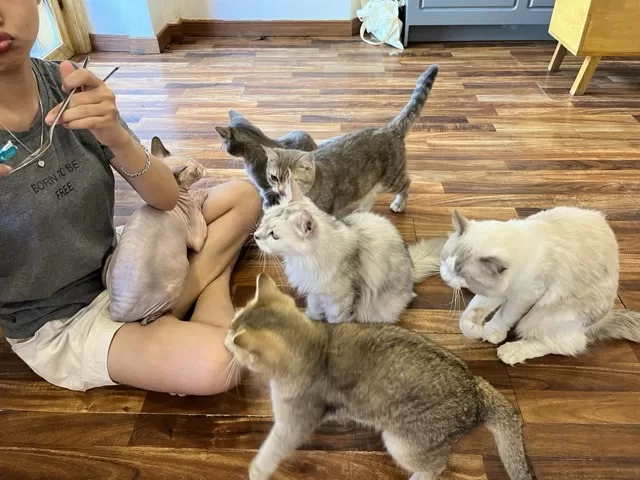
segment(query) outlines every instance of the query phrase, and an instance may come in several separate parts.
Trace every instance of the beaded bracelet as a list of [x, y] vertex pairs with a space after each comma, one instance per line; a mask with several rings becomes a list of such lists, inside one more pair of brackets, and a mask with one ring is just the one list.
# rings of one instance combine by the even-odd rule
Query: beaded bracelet
[[144, 167], [141, 171], [132, 174], [127, 172], [120, 164], [120, 169], [124, 175], [130, 178], [135, 178], [144, 174], [150, 169], [151, 163], [151, 153], [144, 145], [140, 144], [144, 151], [146, 155], [146, 162]]

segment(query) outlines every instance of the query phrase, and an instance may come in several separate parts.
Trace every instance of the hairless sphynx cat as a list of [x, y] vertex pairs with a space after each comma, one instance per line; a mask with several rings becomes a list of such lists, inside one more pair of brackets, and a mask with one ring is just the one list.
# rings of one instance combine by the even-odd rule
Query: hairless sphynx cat
[[105, 282], [111, 298], [111, 319], [120, 322], [132, 322], [141, 321], [144, 326], [171, 310], [181, 293], [189, 270], [188, 248], [199, 253], [207, 237], [207, 225], [202, 213], [202, 206], [206, 198], [206, 192], [202, 191], [191, 194], [188, 189], [203, 176], [204, 168], [192, 159], [172, 155], [164, 146], [158, 137], [154, 137], [152, 143], [152, 155], [164, 160], [172, 170], [179, 186], [179, 199], [176, 207], [170, 211], [162, 211], [146, 205], [135, 211], [128, 220], [114, 253], [105, 266]]

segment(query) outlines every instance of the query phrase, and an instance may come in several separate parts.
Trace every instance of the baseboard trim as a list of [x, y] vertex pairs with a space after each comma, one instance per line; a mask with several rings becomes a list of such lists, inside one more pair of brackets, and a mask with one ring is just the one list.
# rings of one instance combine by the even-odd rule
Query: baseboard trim
[[351, 31], [351, 35], [359, 35], [360, 33], [362, 22], [359, 18], [356, 17], [351, 20], [351, 24], [352, 28]]
[[114, 35], [90, 34], [91, 44], [93, 51], [112, 52], [126, 52], [134, 54], [156, 54], [161, 53], [158, 37], [131, 37], [127, 35]]
[[211, 20], [182, 20], [178, 23], [165, 25], [155, 37], [142, 38], [123, 35], [112, 35], [90, 34], [91, 44], [94, 51], [117, 52], [127, 52], [135, 54], [155, 54], [163, 52], [172, 39], [186, 37], [258, 37], [262, 36], [279, 37], [309, 37], [313, 36], [330, 37], [349, 37], [359, 34], [361, 23], [357, 17], [351, 20], [321, 21], [233, 21]]
[[353, 25], [352, 20], [304, 21], [233, 21], [211, 20], [183, 20], [181, 24], [181, 33], [186, 37], [235, 37], [258, 36], [285, 37], [308, 37], [312, 36], [333, 37], [352, 37]]
[[174, 38], [179, 38], [183, 36], [182, 31], [182, 20], [178, 23], [174, 24], [168, 24], [157, 34], [157, 38], [160, 52], [162, 53]]

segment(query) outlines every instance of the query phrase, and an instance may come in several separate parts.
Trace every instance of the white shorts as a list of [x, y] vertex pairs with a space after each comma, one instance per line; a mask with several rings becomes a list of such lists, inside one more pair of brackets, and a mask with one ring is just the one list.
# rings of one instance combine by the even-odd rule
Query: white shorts
[[124, 324], [111, 320], [109, 295], [105, 290], [88, 306], [69, 319], [50, 321], [37, 331], [33, 337], [22, 340], [7, 339], [13, 350], [33, 371], [51, 384], [72, 390], [83, 391], [98, 387], [115, 385], [108, 374], [107, 363], [109, 348], [116, 333]]

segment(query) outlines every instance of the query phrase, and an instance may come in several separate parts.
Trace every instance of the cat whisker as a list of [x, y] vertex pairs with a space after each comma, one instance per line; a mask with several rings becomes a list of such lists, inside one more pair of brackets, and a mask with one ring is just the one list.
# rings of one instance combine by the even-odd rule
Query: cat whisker
[[227, 373], [225, 383], [224, 391], [228, 391], [235, 372], [236, 365], [235, 359], [233, 359], [229, 362], [228, 369], [226, 369]]
[[449, 318], [452, 318], [460, 309], [460, 299], [461, 293], [460, 289], [453, 289], [452, 296], [452, 301], [450, 304], [450, 309]]
[[263, 252], [262, 253], [263, 264], [262, 269], [263, 272], [266, 271], [267, 259], [267, 255]]
[[462, 302], [462, 306], [464, 306], [464, 309], [461, 310], [466, 310], [467, 306], [466, 301], [464, 297], [464, 294], [461, 288], [460, 291], [460, 297]]
[[242, 369], [239, 365], [235, 364], [235, 376], [234, 380], [236, 393], [239, 398], [241, 394], [239, 386], [242, 378]]

